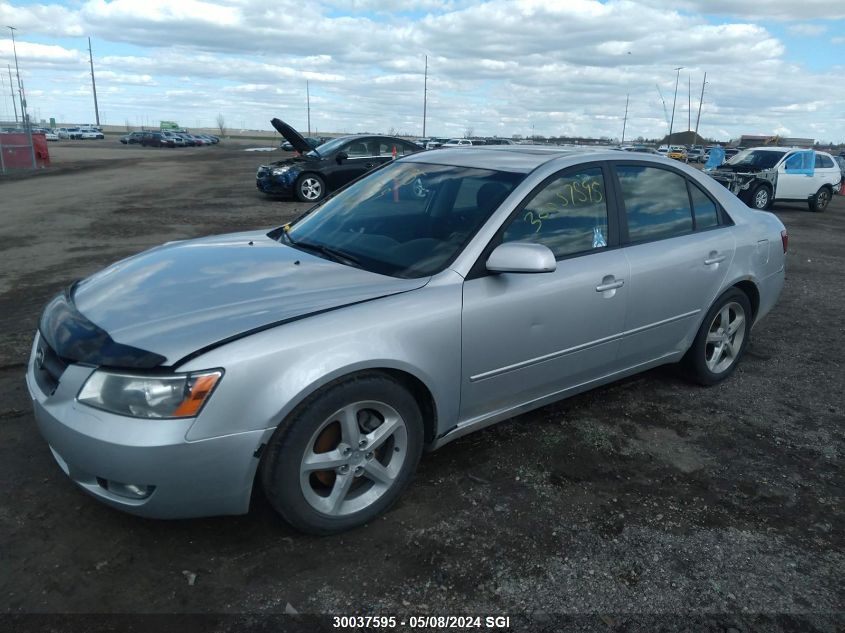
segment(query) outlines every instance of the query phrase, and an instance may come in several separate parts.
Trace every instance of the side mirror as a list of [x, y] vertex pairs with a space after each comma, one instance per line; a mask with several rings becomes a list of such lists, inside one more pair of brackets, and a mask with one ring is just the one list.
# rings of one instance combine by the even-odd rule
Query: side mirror
[[336, 161], [339, 163], [349, 158], [348, 153], [344, 151], [340, 151], [336, 156]]
[[556, 270], [556, 261], [554, 255], [550, 249], [544, 245], [525, 242], [508, 242], [500, 245], [493, 250], [486, 263], [486, 269], [491, 272], [498, 273], [541, 273], [552, 272]]

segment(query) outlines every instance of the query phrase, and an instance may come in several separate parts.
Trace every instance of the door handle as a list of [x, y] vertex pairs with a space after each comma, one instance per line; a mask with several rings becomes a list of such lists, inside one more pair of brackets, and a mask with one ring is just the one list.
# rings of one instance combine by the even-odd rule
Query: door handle
[[726, 255], [719, 255], [715, 250], [709, 254], [708, 258], [704, 260], [705, 265], [710, 265], [720, 263], [726, 259]]
[[618, 280], [608, 281], [596, 286], [596, 292], [600, 292], [599, 293], [620, 288], [624, 285], [624, 280]]
[[375, 163], [369, 163], [365, 164], [365, 166], [366, 169], [370, 169], [374, 167], [375, 165]]

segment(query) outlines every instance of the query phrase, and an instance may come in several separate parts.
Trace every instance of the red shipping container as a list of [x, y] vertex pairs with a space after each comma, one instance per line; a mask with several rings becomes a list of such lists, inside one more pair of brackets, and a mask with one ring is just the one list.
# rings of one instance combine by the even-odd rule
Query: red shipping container
[[[32, 155], [29, 145], [28, 135], [21, 133], [0, 134], [0, 148], [2, 148], [3, 166], [7, 169], [32, 169]], [[32, 136], [37, 167], [42, 168], [50, 164], [48, 145], [44, 134], [39, 133]]]

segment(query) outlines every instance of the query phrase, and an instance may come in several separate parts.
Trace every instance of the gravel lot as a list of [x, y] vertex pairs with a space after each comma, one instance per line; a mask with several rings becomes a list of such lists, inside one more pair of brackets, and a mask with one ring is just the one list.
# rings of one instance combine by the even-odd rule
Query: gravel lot
[[667, 367], [540, 409], [462, 439], [424, 458], [412, 488], [386, 517], [354, 533], [328, 538], [303, 537], [284, 526], [257, 492], [250, 515], [190, 521], [147, 521], [111, 510], [80, 492], [60, 471], [36, 429], [23, 377], [25, 360], [42, 306], [59, 289], [115, 260], [164, 241], [281, 224], [304, 207], [263, 197], [254, 187], [255, 166], [281, 153], [248, 153], [240, 146], [174, 149], [126, 148], [111, 140], [51, 144], [54, 167], [37, 175], [0, 180], [0, 482], [0, 612], [19, 629], [55, 621], [18, 618], [21, 613], [230, 613], [234, 619], [208, 620], [202, 630], [235, 630], [292, 607], [302, 613], [375, 614], [510, 614], [531, 620], [514, 630], [594, 630], [843, 631], [843, 489], [845, 254], [845, 199], [839, 196], [824, 214], [809, 213], [805, 206], [778, 205], [774, 210], [789, 229], [788, 279], [778, 307], [755, 329], [743, 363], [727, 383], [708, 389], [689, 385]]

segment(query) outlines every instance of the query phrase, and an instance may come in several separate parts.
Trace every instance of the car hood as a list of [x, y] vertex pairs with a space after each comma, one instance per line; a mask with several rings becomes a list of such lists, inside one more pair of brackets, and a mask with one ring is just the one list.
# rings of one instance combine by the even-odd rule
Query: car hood
[[[196, 352], [259, 330], [313, 314], [422, 287], [430, 278], [402, 279], [385, 276], [333, 262], [280, 243], [261, 232], [247, 232], [166, 244], [119, 262], [76, 284], [68, 298], [79, 315], [106, 338], [124, 348], [132, 348], [165, 357], [161, 364], [170, 365]], [[98, 364], [96, 358], [79, 359], [77, 352], [76, 359]], [[50, 320], [46, 312], [42, 324]]]
[[305, 154], [313, 149], [301, 135], [296, 130], [286, 123], [277, 118], [272, 118], [271, 124], [294, 148], [296, 150], [302, 154]]

